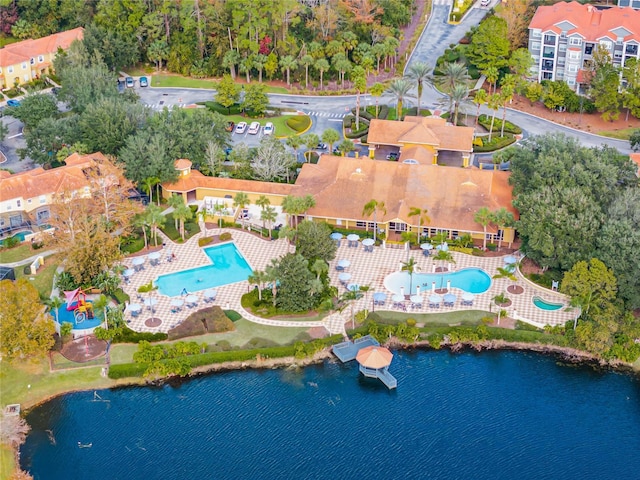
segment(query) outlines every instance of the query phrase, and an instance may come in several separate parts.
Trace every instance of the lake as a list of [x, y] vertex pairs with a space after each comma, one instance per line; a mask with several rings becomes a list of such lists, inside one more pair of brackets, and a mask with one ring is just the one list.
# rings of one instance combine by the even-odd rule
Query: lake
[[396, 352], [390, 370], [398, 380], [398, 390], [390, 391], [377, 381], [360, 377], [355, 362], [345, 365], [330, 362], [297, 370], [240, 371], [199, 377], [179, 384], [72, 393], [52, 400], [30, 412], [27, 419], [33, 429], [21, 451], [21, 464], [38, 479], [154, 479], [161, 478], [280, 479], [426, 478], [433, 479], [608, 479], [637, 478], [640, 471], [640, 380], [630, 375], [594, 371], [588, 367], [561, 366], [554, 357], [518, 352], [463, 353], [408, 351]]

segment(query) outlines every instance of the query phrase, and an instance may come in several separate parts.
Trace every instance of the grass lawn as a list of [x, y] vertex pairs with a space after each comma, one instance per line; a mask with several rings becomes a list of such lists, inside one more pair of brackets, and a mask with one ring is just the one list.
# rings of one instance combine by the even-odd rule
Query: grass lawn
[[136, 77], [143, 76], [149, 76], [153, 74], [155, 70], [154, 66], [148, 65], [150, 66], [137, 65], [139, 66], [128, 68], [125, 70], [128, 75]]
[[44, 266], [39, 269], [36, 275], [25, 275], [23, 266], [15, 269], [16, 279], [23, 277], [26, 277], [32, 279], [32, 283], [38, 291], [41, 297], [48, 298], [51, 294], [53, 283], [53, 278], [56, 270], [59, 265], [58, 257], [54, 255], [46, 258]]
[[[216, 89], [218, 84], [218, 80], [206, 79], [198, 79], [176, 75], [153, 75], [151, 78], [151, 87], [167, 87], [190, 88]], [[288, 93], [287, 89], [283, 87], [274, 87], [265, 84], [266, 86], [266, 93]]]
[[3, 444], [4, 445], [0, 445], [0, 480], [7, 480], [10, 476], [14, 469], [14, 456], [12, 450]]
[[387, 311], [375, 312], [383, 319], [392, 322], [402, 322], [409, 318], [413, 318], [419, 323], [423, 323], [426, 325], [456, 325], [460, 324], [467, 325], [477, 325], [481, 324], [481, 319], [486, 316], [489, 312], [477, 310], [471, 310], [467, 311], [449, 312], [419, 314], [400, 312], [391, 312]]
[[43, 249], [37, 250], [33, 250], [28, 242], [9, 249], [4, 248], [0, 249], [0, 263], [8, 263], [17, 262], [38, 254], [38, 252], [43, 252]]
[[275, 135], [280, 138], [293, 136], [299, 133], [292, 129], [286, 124], [287, 119], [291, 116], [287, 115], [269, 118], [256, 118], [244, 117], [240, 115], [230, 115], [225, 118], [236, 123], [243, 121], [250, 123], [257, 120], [263, 127], [268, 122], [273, 122], [275, 129]]
[[600, 135], [612, 138], [623, 140], [628, 140], [633, 132], [637, 130], [636, 128], [629, 128], [625, 129], [616, 130], [608, 131], [604, 131], [596, 132]]
[[21, 41], [19, 38], [17, 38], [9, 36], [0, 36], [0, 48], [4, 47], [7, 45]]

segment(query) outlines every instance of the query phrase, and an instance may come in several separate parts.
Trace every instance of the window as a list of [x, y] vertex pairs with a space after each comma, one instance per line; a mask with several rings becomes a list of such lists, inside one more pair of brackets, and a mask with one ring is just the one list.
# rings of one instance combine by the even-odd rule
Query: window
[[553, 47], [545, 46], [543, 50], [543, 55], [541, 55], [545, 58], [553, 58], [555, 55], [555, 48]]
[[541, 36], [541, 31], [539, 30], [533, 30], [531, 34], [531, 37], [534, 38], [540, 38]]
[[569, 59], [574, 60], [579, 60], [580, 56], [580, 52], [574, 51], [570, 51], [569, 54]]
[[17, 208], [20, 208], [21, 206], [21, 200], [17, 199], [19, 200], [16, 200], [16, 204]]
[[577, 65], [569, 65], [567, 69], [568, 72], [573, 73], [575, 73], [579, 70], [578, 69]]
[[565, 52], [567, 49], [567, 45], [565, 44], [560, 44], [559, 47], [559, 52]]
[[570, 44], [571, 45], [578, 46], [582, 44], [582, 39], [577, 37], [572, 37], [569, 42]]
[[567, 84], [571, 86], [575, 85], [575, 80], [573, 78], [569, 78], [568, 80], [567, 78]]
[[13, 73], [14, 71], [13, 67], [11, 66], [9, 66], [8, 69], [8, 73]]
[[543, 80], [551, 80], [553, 79], [553, 75], [552, 72], [543, 72], [542, 77]]
[[31, 58], [30, 60], [30, 64], [33, 65], [35, 64], [35, 58]]
[[40, 63], [44, 62], [44, 58], [43, 55], [39, 55], [38, 58], [38, 62]]
[[41, 195], [39, 198], [39, 203], [42, 204], [46, 203], [46, 197], [45, 195]]
[[407, 225], [404, 223], [400, 223], [390, 222], [389, 225], [389, 229], [394, 231], [397, 232], [402, 232], [407, 230]]
[[556, 39], [556, 37], [557, 36], [548, 34], [544, 36], [544, 44], [547, 45], [555, 45]]
[[541, 43], [539, 42], [532, 42], [531, 47], [532, 50], [539, 50], [541, 47]]
[[600, 44], [600, 46], [608, 50], [610, 50], [612, 46], [612, 42], [608, 41], [602, 41], [598, 44]]
[[28, 63], [24, 62], [22, 64], [22, 69], [25, 70], [27, 69], [27, 64]]
[[28, 204], [31, 204], [32, 203], [32, 199], [30, 197], [27, 201]]
[[375, 223], [373, 222], [357, 221], [356, 223], [356, 227], [365, 229], [367, 228], [371, 229], [375, 228]]

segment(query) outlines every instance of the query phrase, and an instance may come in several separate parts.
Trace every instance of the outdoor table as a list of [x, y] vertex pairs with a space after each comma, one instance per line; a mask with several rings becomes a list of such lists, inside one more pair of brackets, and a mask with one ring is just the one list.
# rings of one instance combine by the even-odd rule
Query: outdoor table
[[142, 306], [139, 304], [135, 303], [128, 305], [128, 311], [130, 311], [133, 317], [134, 317], [138, 316], [142, 309]]
[[445, 306], [454, 306], [455, 303], [458, 297], [454, 294], [448, 293], [444, 295], [443, 299]]
[[374, 305], [375, 304], [384, 305], [385, 299], [386, 301], [387, 296], [385, 293], [381, 292], [377, 292], [373, 294]]
[[462, 304], [465, 305], [473, 305], [474, 298], [475, 298], [473, 294], [469, 293], [464, 293], [462, 296]]
[[423, 299], [421, 295], [412, 295], [410, 298], [411, 302], [417, 304], [421, 304]]
[[449, 249], [447, 242], [445, 242], [435, 247], [439, 250], [446, 251], [450, 250]]
[[141, 270], [143, 269], [143, 265], [145, 262], [145, 258], [143, 257], [137, 257], [133, 259], [132, 264], [134, 266], [134, 270], [136, 271]]
[[343, 234], [342, 234], [338, 232], [335, 232], [331, 234], [330, 237], [332, 240], [336, 241], [337, 246], [339, 247], [341, 243], [341, 239], [343, 238]]
[[509, 256], [504, 257], [503, 262], [508, 265], [515, 264], [517, 261], [516, 257], [511, 255], [507, 255]]
[[128, 269], [124, 270], [123, 274], [122, 274], [125, 279], [128, 279], [136, 272], [132, 269]]
[[207, 302], [212, 301], [216, 299], [217, 294], [217, 290], [215, 289], [208, 289], [203, 292], [203, 297], [206, 303]]
[[348, 282], [351, 278], [351, 274], [349, 273], [340, 273], [338, 276], [338, 278], [341, 283], [344, 283]]
[[187, 295], [184, 300], [185, 300], [186, 305], [189, 307], [197, 306], [198, 301], [198, 297], [196, 295], [190, 294], [191, 295]]
[[356, 234], [350, 234], [346, 236], [349, 243], [349, 247], [351, 247], [352, 246], [357, 247], [357, 242], [359, 241], [360, 237]]
[[442, 298], [438, 295], [432, 295], [430, 296], [429, 297], [429, 306], [433, 308], [439, 308], [440, 303], [442, 302]]
[[371, 252], [373, 251], [373, 247], [375, 243], [373, 239], [369, 238], [367, 238], [362, 241], [362, 242], [365, 251]]
[[154, 266], [158, 264], [159, 262], [160, 257], [160, 253], [158, 252], [153, 252], [148, 255], [148, 256], [150, 263]]
[[[176, 312], [177, 311], [184, 305], [184, 300], [183, 300], [179, 298], [174, 298], [176, 299], [172, 299], [170, 303], [171, 307], [174, 307]], [[174, 310], [174, 309], [172, 309], [172, 313]]]
[[354, 292], [358, 291], [360, 288], [361, 287], [357, 284], [354, 284], [352, 283], [347, 285], [347, 290]]

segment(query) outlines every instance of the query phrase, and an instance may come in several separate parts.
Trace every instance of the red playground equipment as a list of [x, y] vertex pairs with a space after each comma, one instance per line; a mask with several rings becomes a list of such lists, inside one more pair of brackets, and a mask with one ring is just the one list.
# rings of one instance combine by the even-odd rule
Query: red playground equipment
[[86, 294], [80, 287], [72, 291], [65, 291], [64, 294], [67, 305], [66, 307], [67, 311], [74, 311], [74, 316], [77, 323], [79, 323], [85, 320], [94, 318], [93, 306], [92, 303], [86, 301]]

